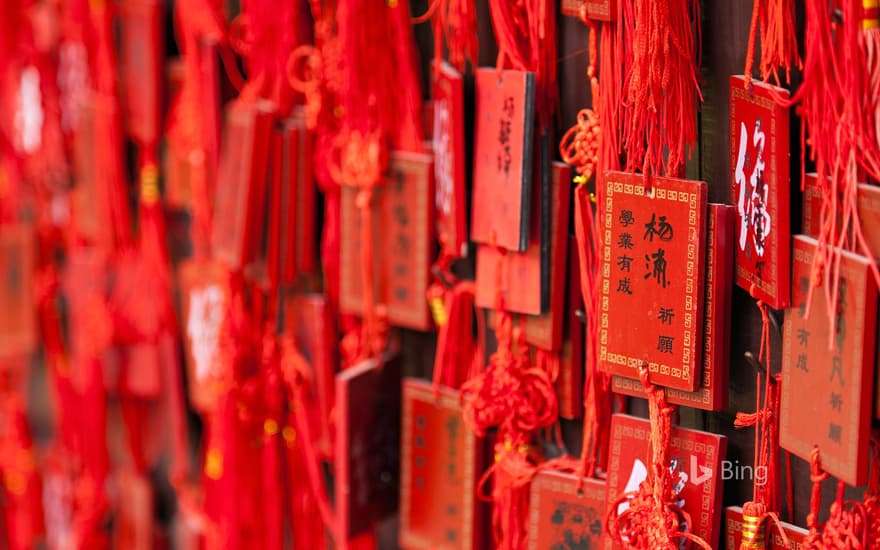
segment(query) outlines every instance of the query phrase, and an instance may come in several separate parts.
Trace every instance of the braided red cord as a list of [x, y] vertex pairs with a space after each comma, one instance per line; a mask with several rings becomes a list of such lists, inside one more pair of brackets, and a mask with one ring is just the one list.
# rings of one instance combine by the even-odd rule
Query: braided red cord
[[[676, 505], [667, 456], [671, 434], [671, 418], [674, 408], [666, 404], [664, 388], [649, 383], [647, 365], [640, 367], [640, 377], [648, 397], [651, 431], [649, 446], [651, 450], [651, 459], [647, 479], [641, 483], [637, 491], [621, 495], [611, 503], [606, 520], [606, 529], [613, 541], [627, 548], [675, 550], [679, 548], [679, 543], [685, 540], [707, 550], [711, 548], [708, 543], [698, 536], [690, 532], [691, 518], [685, 510]], [[629, 506], [620, 513], [619, 506], [626, 502]]]

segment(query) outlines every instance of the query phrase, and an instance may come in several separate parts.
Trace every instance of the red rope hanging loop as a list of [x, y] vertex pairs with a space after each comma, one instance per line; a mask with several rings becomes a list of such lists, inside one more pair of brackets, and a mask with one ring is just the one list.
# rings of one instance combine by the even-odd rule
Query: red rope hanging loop
[[[667, 456], [671, 433], [671, 416], [674, 408], [666, 404], [664, 389], [649, 382], [647, 365], [640, 367], [640, 376], [648, 398], [651, 427], [650, 441], [651, 459], [647, 479], [641, 483], [637, 491], [623, 494], [612, 503], [606, 519], [606, 528], [613, 541], [626, 548], [641, 549], [661, 549], [674, 550], [679, 548], [679, 543], [685, 540], [707, 550], [711, 548], [707, 542], [690, 532], [687, 526], [692, 525], [690, 515], [675, 503], [672, 477]], [[625, 503], [629, 505], [620, 513], [619, 506]]]

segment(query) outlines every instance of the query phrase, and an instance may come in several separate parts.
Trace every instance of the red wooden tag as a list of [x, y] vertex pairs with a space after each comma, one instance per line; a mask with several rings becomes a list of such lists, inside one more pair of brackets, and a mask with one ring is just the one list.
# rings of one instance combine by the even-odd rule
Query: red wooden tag
[[867, 245], [874, 260], [880, 259], [880, 187], [874, 185], [860, 184], [858, 187], [858, 212], [861, 223], [861, 228], [865, 238]]
[[282, 132], [281, 183], [281, 224], [280, 243], [281, 281], [288, 285], [293, 284], [300, 273], [313, 273], [316, 269], [316, 233], [314, 212], [316, 211], [316, 192], [311, 170], [312, 146], [307, 130], [303, 110], [298, 108], [290, 118], [285, 121]]
[[[669, 458], [673, 477], [679, 479], [675, 485], [681, 506], [691, 517], [690, 531], [704, 539], [713, 548], [718, 548], [720, 534], [722, 479], [720, 474], [722, 461], [726, 452], [727, 440], [725, 436], [673, 426], [670, 439]], [[650, 422], [644, 419], [622, 414], [614, 414], [612, 418], [609, 468], [607, 480], [609, 506], [625, 492], [637, 490], [639, 485], [646, 477], [650, 462], [649, 454]], [[608, 541], [605, 548], [613, 548], [612, 542]]]
[[113, 530], [115, 547], [136, 550], [149, 550], [153, 548], [153, 500], [152, 489], [148, 478], [131, 470], [123, 469], [117, 474], [118, 506], [118, 512]]
[[546, 470], [537, 474], [531, 483], [528, 550], [565, 549], [583, 549], [598, 548], [605, 537], [604, 533], [606, 510], [606, 483], [595, 479], [585, 479], [581, 491], [577, 489], [578, 480], [575, 475], [556, 471]]
[[262, 228], [260, 207], [266, 204], [257, 197], [266, 187], [270, 131], [272, 116], [272, 105], [264, 100], [256, 103], [234, 100], [227, 108], [223, 135], [224, 139], [217, 180], [212, 237], [213, 255], [234, 270], [242, 269], [262, 247], [258, 244]]
[[591, 19], [601, 21], [612, 21], [616, 19], [616, 4], [615, 0], [561, 0], [561, 11], [563, 15], [579, 17], [582, 6], [586, 11], [586, 15]]
[[[708, 245], [707, 258], [702, 379], [699, 389], [691, 392], [670, 388], [665, 392], [668, 403], [715, 411], [725, 410], [727, 406], [728, 390], [730, 327], [733, 255], [735, 209], [731, 205], [709, 204]], [[640, 381], [616, 375], [612, 378], [612, 387], [614, 392], [637, 397], [645, 397], [644, 389]]]
[[823, 469], [852, 486], [861, 486], [867, 481], [870, 435], [870, 424], [876, 342], [877, 290], [868, 259], [846, 252], [842, 253], [833, 349], [823, 286], [814, 290], [809, 318], [804, 318], [808, 290], [812, 279], [812, 262], [818, 243], [810, 237], [795, 236], [793, 248], [793, 307], [786, 312], [783, 333], [782, 385], [780, 431], [780, 442], [782, 447], [807, 460], [814, 445], [819, 445]]
[[443, 387], [435, 394], [430, 382], [409, 378], [403, 382], [403, 412], [401, 442], [400, 521], [399, 544], [408, 550], [423, 549], [471, 549], [480, 547], [480, 518], [481, 506], [478, 500], [476, 486], [484, 455], [482, 442], [464, 425], [458, 391]]
[[222, 378], [222, 373], [217, 372], [218, 365], [222, 364], [219, 357], [224, 318], [228, 305], [228, 276], [224, 267], [215, 262], [199, 263], [193, 260], [187, 260], [180, 265], [178, 272], [182, 306], [181, 310], [182, 328], [188, 376], [189, 396], [194, 408], [203, 413], [211, 412], [215, 409], [221, 389], [217, 386]]
[[[539, 316], [526, 316], [524, 322], [524, 329], [527, 342], [538, 347], [548, 350], [559, 350], [562, 343], [562, 337], [566, 298], [566, 279], [569, 244], [568, 232], [571, 191], [571, 171], [568, 165], [554, 162], [551, 167], [552, 173], [550, 194], [551, 198], [550, 211], [550, 271], [548, 275], [549, 289], [549, 308]], [[538, 215], [539, 223], [543, 222]]]
[[30, 353], [37, 345], [36, 323], [33, 285], [35, 268], [34, 245], [35, 234], [32, 227], [24, 224], [0, 225], [0, 359], [14, 359]]
[[91, 243], [101, 240], [110, 241], [113, 237], [101, 231], [110, 221], [98, 192], [98, 165], [95, 154], [96, 140], [98, 139], [96, 125], [97, 102], [91, 96], [84, 100], [78, 111], [78, 122], [74, 136], [74, 167], [75, 183], [71, 195], [72, 228], [77, 237]]
[[491, 309], [495, 307], [499, 282], [504, 296], [504, 306], [507, 311], [541, 317], [542, 321], [531, 327], [527, 336], [530, 342], [545, 349], [558, 349], [561, 342], [562, 309], [550, 304], [552, 289], [555, 283], [557, 304], [564, 293], [565, 253], [565, 240], [563, 232], [567, 232], [569, 193], [565, 182], [570, 180], [570, 169], [561, 163], [554, 163], [552, 167], [552, 182], [548, 191], [550, 198], [550, 242], [543, 243], [542, 186], [536, 182], [532, 190], [532, 202], [534, 206], [532, 214], [528, 248], [522, 252], [508, 252], [495, 246], [482, 244], [477, 245], [476, 286], [475, 298], [478, 307]]
[[[389, 322], [393, 325], [419, 330], [428, 330], [432, 326], [426, 296], [429, 279], [429, 268], [434, 252], [431, 230], [431, 198], [433, 190], [433, 160], [431, 155], [397, 151], [391, 154], [389, 181], [374, 191], [372, 200], [373, 269], [377, 301], [386, 305]], [[358, 190], [343, 185], [341, 199], [341, 226], [340, 307], [343, 312], [361, 314], [363, 309], [360, 213], [356, 203]]]
[[532, 182], [534, 107], [535, 82], [533, 73], [512, 70], [498, 71], [493, 68], [481, 68], [476, 71], [476, 108], [472, 221], [471, 236], [474, 241], [487, 244], [494, 244], [513, 251], [524, 251], [528, 245], [530, 209], [529, 204]]
[[[767, 550], [798, 550], [805, 541], [809, 533], [806, 529], [784, 522], [780, 522], [788, 540], [787, 546], [775, 527], [765, 529], [765, 542]], [[727, 550], [740, 550], [742, 541], [743, 519], [741, 506], [730, 506], [725, 509], [726, 543]]]
[[808, 237], [818, 238], [821, 227], [821, 218], [822, 196], [818, 186], [817, 177], [817, 173], [807, 173], [804, 178], [803, 202], [802, 207], [802, 233]]
[[580, 284], [580, 271], [577, 256], [578, 252], [577, 243], [575, 237], [569, 237], [569, 249], [573, 253], [569, 263], [568, 296], [565, 315], [566, 319], [565, 337], [563, 342], [559, 374], [556, 384], [559, 412], [560, 416], [567, 419], [577, 419], [582, 417], [584, 408], [583, 399], [583, 381], [585, 366], [585, 332], [586, 328], [584, 320], [578, 313], [584, 311], [583, 300]]
[[[880, 187], [861, 183], [858, 188], [858, 212], [860, 219], [862, 231], [874, 262], [880, 261]], [[880, 393], [875, 393], [874, 417], [880, 420]], [[880, 389], [880, 376], [876, 376], [877, 389]]]
[[120, 55], [122, 94], [124, 109], [123, 117], [129, 134], [140, 144], [149, 146], [157, 144], [161, 134], [162, 99], [161, 95], [163, 78], [164, 44], [162, 33], [164, 20], [163, 3], [158, 0], [125, 0], [119, 4], [121, 27]]
[[652, 197], [647, 196], [642, 175], [612, 172], [606, 175], [604, 195], [604, 230], [600, 234], [602, 296], [600, 306], [599, 365], [604, 371], [637, 379], [639, 366], [647, 362], [652, 383], [694, 392], [699, 383], [703, 333], [702, 326], [703, 313], [706, 224], [706, 184], [702, 182], [656, 177], [651, 179]]
[[332, 457], [331, 419], [334, 400], [334, 378], [338, 362], [336, 352], [338, 340], [335, 323], [326, 296], [322, 294], [303, 294], [292, 296], [286, 300], [285, 316], [285, 328], [292, 331], [299, 351], [312, 367], [315, 393], [312, 397], [315, 401], [319, 412], [316, 416], [320, 426], [313, 430], [318, 437], [318, 448], [327, 457]]
[[738, 216], [736, 227], [737, 243], [737, 256], [736, 283], [748, 291], [754, 283], [756, 297], [775, 309], [783, 309], [789, 305], [790, 263], [789, 183], [789, 112], [774, 101], [773, 94], [788, 98], [788, 90], [752, 80], [751, 88], [746, 90], [743, 76], [730, 76], [730, 143], [731, 199], [737, 208]]
[[464, 81], [460, 73], [445, 61], [435, 65], [433, 91], [433, 146], [435, 158], [435, 198], [437, 235], [440, 242], [450, 252], [462, 257], [467, 256], [466, 199], [466, 178]]
[[397, 355], [386, 353], [381, 358], [369, 360], [336, 374], [337, 424], [334, 468], [335, 476], [335, 501], [342, 541], [347, 541], [371, 528], [375, 522], [395, 513], [398, 505], [399, 443], [401, 420], [400, 408], [401, 362]]

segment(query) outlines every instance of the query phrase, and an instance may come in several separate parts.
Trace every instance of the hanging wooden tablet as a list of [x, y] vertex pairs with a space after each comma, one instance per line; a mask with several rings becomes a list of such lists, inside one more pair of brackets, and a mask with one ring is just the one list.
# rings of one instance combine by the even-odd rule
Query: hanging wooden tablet
[[337, 415], [334, 473], [335, 487], [335, 505], [339, 523], [340, 547], [346, 548], [345, 542], [373, 527], [374, 523], [395, 513], [398, 506], [399, 444], [401, 412], [400, 405], [401, 361], [397, 354], [385, 353], [381, 357], [370, 359], [337, 374], [335, 387]]
[[[772, 522], [767, 522], [769, 526], [765, 531], [765, 543], [767, 550], [798, 550], [805, 541], [809, 533], [806, 529], [784, 522], [780, 522], [788, 540], [787, 546]], [[730, 506], [725, 509], [726, 550], [741, 550], [743, 525], [742, 507], [737, 506]]]
[[98, 167], [95, 161], [95, 143], [98, 138], [96, 134], [96, 112], [99, 107], [93, 99], [89, 98], [78, 108], [78, 122], [74, 136], [73, 149], [74, 184], [71, 197], [72, 232], [79, 238], [91, 243], [103, 240], [109, 241], [111, 236], [103, 235], [101, 229], [111, 222], [98, 189]]
[[[419, 330], [427, 330], [432, 326], [426, 296], [429, 280], [429, 267], [434, 255], [434, 245], [432, 237], [431, 200], [433, 189], [433, 160], [432, 155], [399, 151], [391, 153], [388, 182], [374, 189], [372, 200], [373, 216], [373, 264], [377, 301], [386, 305], [389, 324]], [[343, 312], [361, 314], [363, 309], [360, 213], [356, 203], [358, 190], [349, 186], [343, 186], [341, 195], [340, 276], [340, 307]]]
[[528, 245], [530, 212], [529, 201], [532, 186], [533, 140], [535, 89], [534, 73], [512, 70], [499, 71], [493, 68], [481, 68], [476, 71], [476, 107], [471, 237], [474, 242], [496, 245], [512, 251], [524, 251]]
[[164, 21], [163, 4], [160, 0], [126, 0], [119, 3], [120, 24], [120, 51], [119, 58], [121, 69], [120, 79], [122, 91], [123, 116], [128, 134], [140, 145], [149, 145], [157, 143], [161, 135], [163, 62], [164, 58], [164, 45], [162, 30]]
[[788, 110], [780, 106], [774, 99], [774, 95], [787, 98], [789, 91], [754, 80], [747, 89], [743, 76], [730, 76], [730, 153], [731, 201], [737, 206], [737, 230], [736, 283], [748, 292], [755, 285], [754, 295], [775, 309], [783, 309], [789, 305], [790, 263], [789, 183], [789, 133]]
[[[551, 202], [549, 212], [552, 220], [562, 216], [562, 208], [567, 208], [568, 199], [561, 198], [568, 188], [560, 190], [556, 187], [565, 185], [555, 178], [561, 177], [561, 172], [569, 170], [560, 164], [555, 167], [553, 184], [546, 191], [537, 180], [532, 190], [533, 215], [531, 219], [528, 248], [522, 252], [509, 252], [495, 246], [482, 244], [477, 245], [476, 286], [476, 306], [490, 309], [495, 308], [500, 283], [504, 301], [504, 307], [507, 311], [531, 315], [540, 315], [546, 311], [550, 323], [556, 322], [561, 325], [561, 310], [548, 311], [550, 295], [550, 279], [560, 277], [561, 271], [550, 272], [556, 265], [552, 263], [552, 243], [544, 242], [543, 197], [550, 196]], [[557, 237], [561, 230], [561, 225], [556, 227]], [[552, 343], [546, 338], [542, 338], [544, 344]], [[548, 332], [545, 336], [553, 336]]]
[[565, 336], [563, 340], [559, 373], [556, 384], [559, 412], [560, 417], [572, 420], [583, 417], [584, 406], [583, 399], [585, 365], [585, 333], [586, 329], [585, 318], [579, 315], [584, 312], [583, 297], [580, 284], [580, 272], [577, 255], [577, 241], [575, 237], [568, 237], [570, 250], [572, 255], [569, 264], [569, 272], [567, 294], [568, 298], [565, 307]]
[[821, 227], [822, 194], [818, 186], [817, 177], [817, 173], [809, 173], [804, 176], [804, 186], [802, 198], [802, 234], [814, 238], [818, 238]]
[[701, 182], [658, 177], [651, 178], [651, 191], [646, 193], [644, 176], [610, 171], [606, 176], [602, 203], [604, 225], [600, 234], [600, 305], [599, 366], [603, 371], [638, 379], [638, 368], [647, 362], [652, 383], [693, 392], [699, 386], [703, 334], [702, 325], [703, 314], [706, 222], [706, 184]]
[[222, 377], [221, 342], [225, 316], [228, 308], [228, 272], [220, 263], [189, 260], [180, 265], [178, 272], [181, 300], [181, 323], [187, 370], [189, 399], [195, 409], [204, 414], [215, 410], [221, 389]]
[[314, 213], [316, 209], [316, 188], [312, 175], [312, 143], [307, 131], [304, 114], [302, 108], [297, 108], [291, 117], [284, 121], [282, 130], [281, 185], [281, 200], [282, 224], [280, 236], [281, 283], [288, 285], [293, 284], [298, 274], [311, 273], [316, 270], [316, 229]]
[[[677, 496], [677, 504], [689, 514], [691, 519], [688, 531], [697, 535], [717, 549], [720, 535], [722, 479], [720, 474], [722, 461], [726, 454], [727, 440], [726, 436], [672, 426], [669, 451], [670, 470], [674, 480], [673, 489]], [[640, 483], [646, 479], [650, 465], [649, 444], [651, 428], [649, 420], [622, 414], [614, 414], [612, 418], [607, 482], [609, 507], [623, 492], [636, 491]], [[606, 541], [605, 548], [615, 547], [610, 541]]]
[[35, 234], [31, 226], [24, 224], [0, 225], [0, 359], [16, 359], [32, 352], [37, 344], [37, 330], [34, 299], [35, 251]]
[[338, 364], [337, 351], [338, 338], [335, 321], [332, 316], [329, 302], [324, 294], [297, 294], [289, 297], [285, 303], [285, 329], [291, 331], [294, 336], [297, 348], [312, 368], [314, 393], [311, 397], [316, 403], [318, 426], [313, 427], [313, 434], [317, 436], [319, 451], [326, 457], [332, 457], [332, 435], [331, 422], [334, 399], [334, 378]]
[[861, 223], [861, 228], [868, 246], [869, 250], [875, 262], [880, 258], [880, 186], [865, 184], [858, 185], [858, 213]]
[[466, 223], [467, 214], [466, 189], [466, 158], [464, 80], [461, 74], [447, 62], [443, 61], [434, 64], [433, 103], [433, 145], [435, 160], [435, 190], [436, 228], [438, 239], [448, 252], [464, 258], [467, 254], [467, 245], [468, 239]]
[[582, 488], [578, 490], [578, 479], [574, 474], [550, 470], [545, 470], [537, 474], [531, 483], [529, 507], [529, 550], [599, 548], [603, 540], [606, 510], [606, 485], [604, 481], [593, 479], [584, 479]]
[[[708, 243], [706, 274], [706, 284], [702, 381], [698, 389], [692, 392], [671, 388], [666, 390], [667, 401], [672, 404], [717, 411], [726, 410], [728, 393], [731, 298], [734, 260], [733, 251], [735, 211], [733, 205], [709, 204], [708, 209], [709, 218], [707, 239]], [[612, 378], [612, 388], [614, 392], [637, 397], [645, 397], [644, 388], [640, 381], [616, 375]]]
[[567, 310], [566, 305], [566, 273], [572, 272], [568, 268], [568, 251], [576, 248], [570, 248], [568, 233], [571, 192], [571, 171], [569, 165], [553, 162], [551, 169], [552, 174], [550, 193], [551, 200], [550, 209], [550, 228], [549, 259], [550, 271], [548, 275], [549, 287], [549, 305], [545, 312], [538, 316], [525, 316], [524, 321], [524, 330], [527, 343], [546, 350], [559, 350], [562, 343], [563, 326]]
[[429, 382], [408, 377], [403, 384], [403, 419], [401, 439], [400, 520], [399, 544], [407, 550], [428, 549], [473, 549], [481, 547], [481, 503], [477, 497], [477, 483], [485, 457], [484, 444], [464, 424], [458, 391], [441, 386], [436, 393]]
[[832, 333], [826, 303], [824, 285], [814, 289], [809, 317], [805, 318], [809, 288], [813, 278], [812, 262], [817, 250], [817, 241], [808, 237], [796, 236], [793, 245], [793, 307], [786, 312], [783, 331], [782, 386], [780, 421], [780, 445], [803, 459], [808, 459], [815, 444], [822, 452], [822, 467], [833, 476], [853, 486], [863, 485], [867, 481], [870, 434], [870, 426], [876, 344], [877, 290], [868, 258], [842, 251], [837, 297], [838, 308]]
[[579, 17], [584, 9], [588, 18], [598, 21], [612, 21], [616, 19], [616, 0], [561, 0], [561, 4], [560, 8], [563, 15]]
[[272, 105], [264, 101], [254, 103], [236, 99], [227, 106], [224, 126], [222, 151], [218, 170], [212, 230], [212, 246], [214, 256], [232, 270], [240, 270], [252, 259], [255, 252], [260, 248], [256, 245], [260, 227], [257, 206], [265, 203], [256, 201], [256, 194], [266, 187]]

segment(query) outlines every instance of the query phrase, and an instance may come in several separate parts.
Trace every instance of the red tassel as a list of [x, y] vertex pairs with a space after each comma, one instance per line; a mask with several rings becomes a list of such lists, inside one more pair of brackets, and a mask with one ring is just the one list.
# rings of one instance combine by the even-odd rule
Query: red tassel
[[790, 0], [755, 0], [753, 9], [744, 74], [746, 87], [750, 85], [756, 40], [758, 33], [761, 38], [761, 59], [759, 72], [762, 80], [769, 82], [771, 77], [780, 85], [779, 71], [784, 69], [786, 82], [790, 81], [792, 64], [797, 68], [801, 68], [802, 64], [799, 56], [795, 22], [794, 2]]
[[625, 37], [631, 46], [632, 58], [626, 73], [623, 106], [623, 146], [627, 154], [627, 171], [641, 170], [646, 174], [663, 174], [673, 177], [681, 176], [688, 151], [692, 151], [697, 139], [696, 109], [702, 97], [699, 87], [700, 15], [699, 1], [690, 0], [622, 0], [624, 11], [622, 21], [626, 24]]

